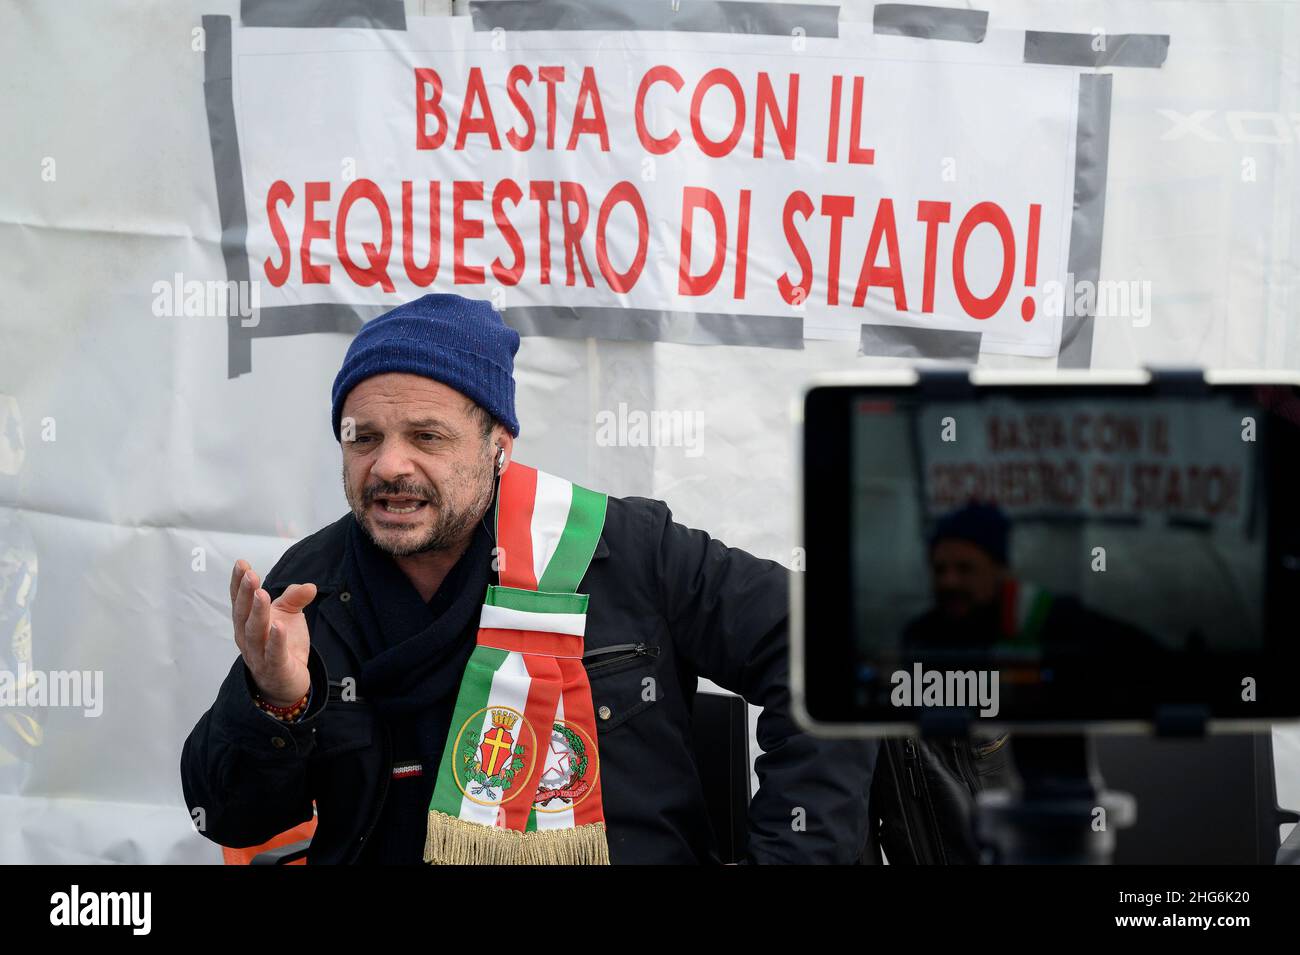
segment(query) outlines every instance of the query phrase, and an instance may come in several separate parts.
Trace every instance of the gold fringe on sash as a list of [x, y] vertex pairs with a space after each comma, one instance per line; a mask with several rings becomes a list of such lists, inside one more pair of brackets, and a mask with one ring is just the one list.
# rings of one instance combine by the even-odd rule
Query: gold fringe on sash
[[430, 811], [424, 854], [425, 863], [460, 865], [522, 864], [527, 865], [609, 865], [609, 860], [605, 824], [600, 822], [569, 828], [522, 832], [469, 822], [440, 812]]

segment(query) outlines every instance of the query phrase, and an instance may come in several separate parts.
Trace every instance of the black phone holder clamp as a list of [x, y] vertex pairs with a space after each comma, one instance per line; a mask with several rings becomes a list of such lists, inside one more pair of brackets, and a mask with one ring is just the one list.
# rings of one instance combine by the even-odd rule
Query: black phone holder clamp
[[1056, 736], [1038, 735], [1011, 736], [1009, 743], [1018, 779], [1010, 790], [993, 790], [978, 794], [975, 819], [976, 839], [988, 864], [1109, 864], [1113, 856], [1117, 830], [1131, 826], [1136, 821], [1136, 802], [1130, 794], [1103, 790], [1091, 737], [1080, 733]]

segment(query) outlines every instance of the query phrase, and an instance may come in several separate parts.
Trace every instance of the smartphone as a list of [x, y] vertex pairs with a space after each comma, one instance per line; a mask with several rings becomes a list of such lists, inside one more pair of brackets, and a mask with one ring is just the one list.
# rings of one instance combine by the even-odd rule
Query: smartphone
[[907, 735], [937, 731], [961, 733], [977, 723], [990, 730], [1188, 733], [1249, 730], [1300, 717], [1296, 599], [1300, 590], [1300, 377], [1175, 370], [1029, 373], [911, 369], [813, 381], [795, 406], [803, 568], [792, 575], [791, 673], [796, 715], [808, 731], [828, 735]]

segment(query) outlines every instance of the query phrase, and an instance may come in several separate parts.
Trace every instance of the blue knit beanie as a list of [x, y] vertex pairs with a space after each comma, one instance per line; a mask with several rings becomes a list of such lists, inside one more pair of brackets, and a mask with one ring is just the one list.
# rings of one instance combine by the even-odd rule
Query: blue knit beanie
[[332, 416], [335, 438], [341, 440], [340, 420], [347, 394], [362, 380], [382, 373], [401, 372], [424, 376], [455, 389], [488, 411], [517, 438], [520, 430], [514, 406], [513, 358], [521, 342], [517, 331], [507, 326], [490, 303], [453, 294], [429, 294], [393, 309], [365, 323], [352, 342], [334, 382], [332, 392]]
[[1009, 540], [1010, 522], [1000, 508], [990, 503], [971, 501], [964, 506], [945, 515], [938, 520], [930, 539], [931, 551], [939, 540], [955, 538], [965, 540], [978, 546], [1003, 566], [1009, 564]]

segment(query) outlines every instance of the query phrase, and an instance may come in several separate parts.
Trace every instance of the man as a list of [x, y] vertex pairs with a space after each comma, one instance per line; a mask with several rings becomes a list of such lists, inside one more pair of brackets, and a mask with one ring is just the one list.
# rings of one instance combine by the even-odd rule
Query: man
[[[866, 836], [865, 800], [876, 750], [868, 743], [816, 741], [796, 731], [789, 712], [786, 634], [788, 572], [676, 523], [662, 501], [603, 496], [510, 460], [519, 428], [514, 409], [513, 359], [520, 340], [488, 304], [450, 295], [428, 295], [366, 323], [350, 347], [333, 387], [333, 426], [342, 446], [347, 515], [291, 547], [263, 580], [241, 559], [231, 575], [232, 616], [240, 656], [184, 745], [181, 768], [186, 804], [204, 811], [206, 837], [231, 848], [257, 845], [317, 815], [308, 863], [390, 863], [512, 861], [696, 862], [718, 859], [691, 746], [691, 712], [697, 677], [706, 677], [764, 709], [758, 723], [760, 787], [750, 806], [747, 862], [846, 862], [855, 860]], [[582, 521], [539, 526], [583, 510]]]
[[928, 543], [934, 607], [906, 627], [903, 640], [904, 654], [932, 655], [950, 651], [958, 655], [958, 662], [976, 650], [989, 650], [1004, 636], [1003, 599], [1020, 594], [1008, 566], [1009, 521], [998, 507], [989, 503], [971, 502], [939, 518]]
[[930, 563], [934, 607], [908, 625], [903, 636], [903, 653], [941, 666], [947, 658], [960, 668], [976, 662], [996, 665], [998, 661], [1039, 664], [1054, 659], [1091, 655], [1146, 658], [1157, 646], [1147, 634], [1120, 620], [1085, 607], [1076, 597], [1054, 593], [1012, 572], [1009, 555], [1010, 521], [996, 504], [973, 501], [939, 518], [930, 539]]

